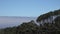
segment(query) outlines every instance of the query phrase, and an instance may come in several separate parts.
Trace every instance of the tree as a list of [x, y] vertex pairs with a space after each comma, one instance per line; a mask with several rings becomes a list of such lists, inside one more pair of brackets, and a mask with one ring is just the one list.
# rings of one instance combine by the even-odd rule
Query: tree
[[59, 16], [60, 14], [60, 8], [59, 10], [51, 11], [45, 14], [39, 16], [36, 21], [39, 23], [41, 23], [42, 20], [43, 22], [42, 23], [46, 22], [45, 21], [44, 22], [45, 18], [48, 23], [48, 17], [50, 19], [50, 23], [54, 22], [53, 21], [53, 16]]
[[54, 21], [55, 21], [55, 25], [60, 28], [60, 16], [59, 16], [57, 17], [56, 17]]

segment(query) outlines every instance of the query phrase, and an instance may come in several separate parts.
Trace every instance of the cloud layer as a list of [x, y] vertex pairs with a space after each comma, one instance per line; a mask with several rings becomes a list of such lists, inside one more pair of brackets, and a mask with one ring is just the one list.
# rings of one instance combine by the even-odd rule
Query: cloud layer
[[37, 19], [33, 17], [10, 17], [2, 16], [4, 17], [0, 16], [0, 28], [8, 27], [11, 26], [15, 26], [23, 23], [24, 22], [28, 22], [32, 20], [33, 20]]

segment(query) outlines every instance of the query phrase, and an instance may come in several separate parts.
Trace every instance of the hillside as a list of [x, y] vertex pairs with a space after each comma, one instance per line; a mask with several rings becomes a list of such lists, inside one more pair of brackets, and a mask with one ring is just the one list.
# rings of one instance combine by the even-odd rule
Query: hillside
[[[55, 10], [52, 15], [52, 12], [49, 12], [45, 14], [41, 15], [37, 18], [37, 23], [39, 23], [40, 25], [37, 25], [34, 20], [32, 20], [28, 22], [24, 22], [20, 25], [19, 25], [16, 27], [17, 26], [5, 28], [4, 29], [0, 29], [0, 34], [60, 34], [60, 16], [60, 10]], [[57, 16], [53, 21], [52, 20], [52, 19], [54, 17], [50, 18], [49, 17], [54, 16], [55, 14]], [[50, 21], [49, 23], [48, 20], [46, 20], [48, 22], [46, 22], [45, 23], [45, 19], [48, 19], [48, 18], [51, 19], [51, 23]], [[42, 21], [43, 24], [40, 24], [41, 23], [41, 20], [43, 20], [43, 23]], [[58, 17], [57, 15], [59, 15]]]

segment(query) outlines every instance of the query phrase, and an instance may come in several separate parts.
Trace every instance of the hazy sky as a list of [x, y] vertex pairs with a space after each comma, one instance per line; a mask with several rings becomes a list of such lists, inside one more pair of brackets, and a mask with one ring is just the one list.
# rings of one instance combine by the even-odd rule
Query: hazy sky
[[32, 17], [30, 16], [35, 17], [36, 17], [44, 13], [55, 10], [60, 9], [60, 0], [0, 0], [0, 16], [25, 16]]

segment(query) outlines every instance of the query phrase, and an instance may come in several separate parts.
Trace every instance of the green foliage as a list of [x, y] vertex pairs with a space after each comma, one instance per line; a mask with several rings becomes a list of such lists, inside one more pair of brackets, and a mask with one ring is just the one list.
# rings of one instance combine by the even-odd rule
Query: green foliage
[[[60, 9], [59, 10], [52, 11], [47, 13], [39, 16], [36, 21], [35, 21], [40, 22], [41, 20], [47, 19], [52, 16], [51, 16], [60, 15]], [[53, 18], [53, 17], [52, 18]], [[50, 19], [51, 19], [51, 18]]]
[[[41, 23], [39, 27], [33, 20], [29, 22], [25, 22], [20, 25], [19, 25], [16, 27], [9, 27], [4, 29], [0, 29], [0, 34], [60, 34], [60, 16], [56, 17], [57, 18], [53, 21], [56, 23], [51, 22], [53, 23], [45, 23], [42, 25]], [[59, 11], [60, 13], [60, 10], [56, 10], [58, 11], [54, 12], [55, 13], [53, 14], [53, 12], [51, 12], [47, 13], [42, 15], [37, 18], [37, 22], [41, 22], [40, 21], [45, 19], [53, 15], [57, 15], [58, 15], [58, 12], [60, 15]], [[51, 18], [50, 17], [50, 19], [51, 19]]]

